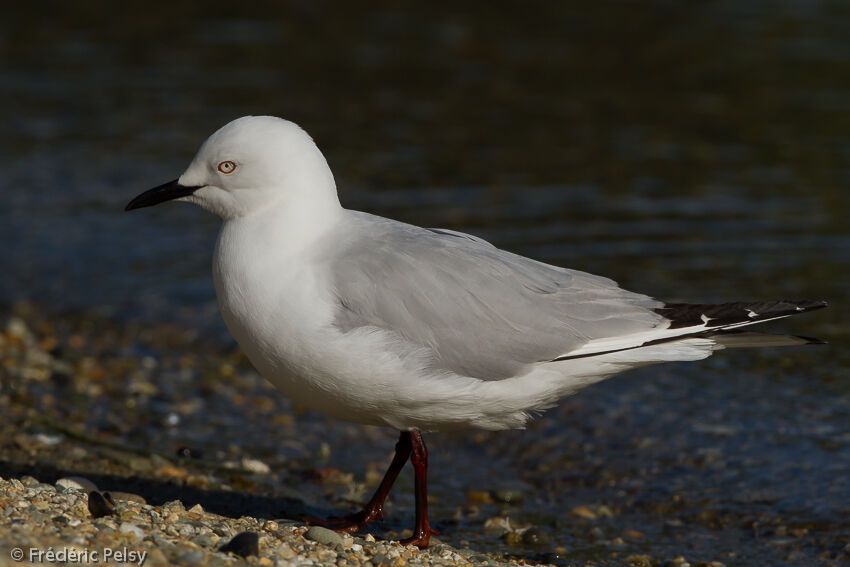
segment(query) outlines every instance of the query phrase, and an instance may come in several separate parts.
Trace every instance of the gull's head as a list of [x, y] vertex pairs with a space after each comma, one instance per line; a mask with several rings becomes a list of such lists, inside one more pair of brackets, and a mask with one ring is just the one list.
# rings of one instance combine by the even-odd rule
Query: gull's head
[[183, 200], [193, 202], [225, 219], [239, 218], [271, 206], [315, 204], [338, 205], [334, 180], [326, 161], [310, 136], [293, 122], [270, 116], [246, 116], [230, 122], [211, 135], [203, 144], [185, 172], [177, 179], [154, 188], [138, 196], [127, 205], [126, 210], [150, 206], [169, 200]]

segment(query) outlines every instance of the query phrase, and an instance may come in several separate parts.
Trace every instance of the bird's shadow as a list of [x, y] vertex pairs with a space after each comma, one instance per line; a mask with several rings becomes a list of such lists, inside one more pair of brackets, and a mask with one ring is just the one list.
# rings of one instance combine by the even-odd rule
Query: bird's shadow
[[[292, 492], [292, 496], [268, 496], [243, 492], [214, 489], [207, 490], [178, 484], [171, 481], [132, 476], [122, 476], [111, 474], [102, 474], [56, 467], [48, 463], [25, 464], [0, 461], [0, 478], [8, 479], [29, 476], [43, 483], [54, 484], [59, 479], [72, 476], [83, 477], [93, 482], [101, 492], [117, 491], [135, 494], [144, 498], [148, 505], [159, 506], [178, 499], [187, 510], [198, 503], [206, 512], [233, 519], [245, 516], [266, 520], [288, 521], [306, 525], [310, 525], [302, 519], [307, 516], [324, 518], [344, 515], [356, 510], [330, 508], [299, 498], [296, 489], [282, 486], [283, 490]], [[401, 532], [404, 527], [399, 520], [395, 521], [385, 519], [368, 525], [359, 535], [370, 533], [379, 538], [387, 539]], [[438, 522], [434, 525], [439, 529], [447, 522]]]
[[205, 511], [225, 517], [236, 518], [247, 516], [263, 519], [277, 519], [284, 518], [299, 521], [309, 510], [314, 510], [303, 501], [293, 497], [272, 497], [241, 492], [212, 489], [208, 490], [177, 484], [172, 482], [132, 476], [129, 477], [71, 470], [57, 467], [44, 463], [37, 463], [33, 465], [5, 462], [0, 462], [0, 478], [19, 478], [30, 475], [43, 483], [53, 484], [62, 477], [79, 476], [92, 481], [102, 491], [118, 491], [132, 493], [143, 497], [149, 505], [158, 506], [174, 500], [180, 500], [187, 509], [197, 504], [201, 505]]

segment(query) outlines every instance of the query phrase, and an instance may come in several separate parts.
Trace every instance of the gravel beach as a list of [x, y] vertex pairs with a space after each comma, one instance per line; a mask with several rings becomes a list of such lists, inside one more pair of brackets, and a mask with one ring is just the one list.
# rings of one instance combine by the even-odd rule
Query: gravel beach
[[[5, 551], [0, 564], [31, 563], [112, 563], [146, 565], [229, 565], [244, 564], [267, 566], [326, 565], [441, 566], [478, 564], [517, 565], [515, 561], [505, 562], [468, 550], [459, 550], [439, 543], [424, 551], [394, 542], [378, 541], [368, 533], [365, 538], [340, 535], [322, 528], [307, 528], [302, 523], [284, 519], [264, 520], [248, 516], [231, 518], [207, 512], [199, 504], [187, 510], [179, 499], [156, 506], [146, 505], [141, 497], [131, 494], [113, 495], [114, 504], [107, 515], [95, 518], [91, 510], [92, 496], [63, 478], [57, 485], [42, 483], [29, 475], [18, 479], [0, 480], [0, 545]], [[226, 547], [235, 540], [237, 544], [229, 552]], [[239, 540], [249, 540], [248, 545], [239, 545]]]

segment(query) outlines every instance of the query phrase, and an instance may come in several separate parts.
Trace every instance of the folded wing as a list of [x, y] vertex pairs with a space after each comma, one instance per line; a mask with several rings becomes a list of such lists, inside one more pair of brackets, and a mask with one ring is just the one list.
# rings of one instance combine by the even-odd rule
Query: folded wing
[[621, 289], [611, 280], [578, 271], [556, 267], [503, 251], [478, 238], [451, 231], [425, 229], [361, 213], [352, 213], [345, 229], [346, 240], [336, 242], [328, 265], [339, 304], [335, 324], [344, 332], [368, 327], [394, 333], [410, 343], [430, 349], [436, 370], [444, 370], [492, 381], [523, 373], [529, 365], [553, 360], [596, 339], [639, 334], [667, 324], [667, 320], [657, 311], [663, 304], [646, 296]]

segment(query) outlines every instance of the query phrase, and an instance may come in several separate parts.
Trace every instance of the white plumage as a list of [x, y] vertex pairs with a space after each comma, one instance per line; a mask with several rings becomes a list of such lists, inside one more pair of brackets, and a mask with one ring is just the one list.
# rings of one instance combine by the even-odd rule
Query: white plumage
[[[704, 312], [695, 324], [672, 327], [662, 302], [621, 289], [610, 279], [548, 265], [498, 249], [479, 238], [446, 229], [425, 229], [340, 207], [332, 172], [311, 138], [295, 124], [275, 117], [245, 117], [229, 123], [211, 136], [174, 186], [184, 188], [180, 198], [196, 203], [224, 218], [213, 258], [214, 281], [224, 321], [251, 361], [264, 376], [300, 404], [344, 420], [409, 429], [441, 430], [473, 427], [491, 429], [523, 427], [530, 415], [583, 387], [633, 367], [665, 361], [702, 359], [724, 345], [724, 336], [704, 332], [730, 329], [762, 321], [753, 309], [743, 309], [741, 319], [716, 327]], [[754, 344], [740, 339], [727, 339], [728, 344]]]

